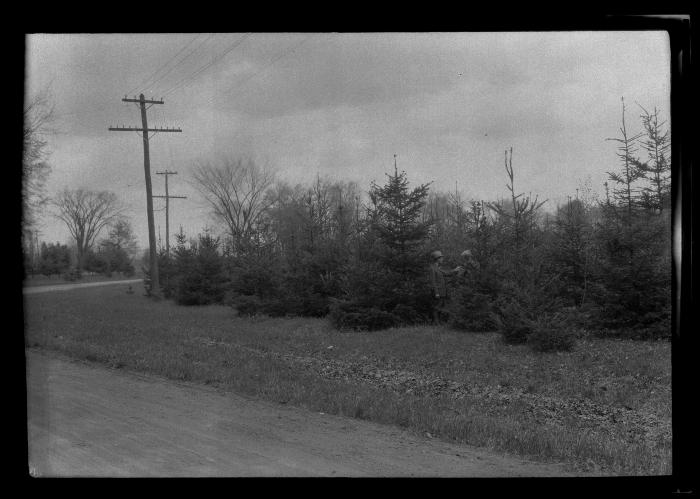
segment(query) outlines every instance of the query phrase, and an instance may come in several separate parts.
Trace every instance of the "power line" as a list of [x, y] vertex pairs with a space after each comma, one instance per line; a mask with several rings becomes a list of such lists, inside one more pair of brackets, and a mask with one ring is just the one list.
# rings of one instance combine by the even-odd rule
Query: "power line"
[[153, 73], [147, 78], [138, 85], [128, 91], [127, 94], [130, 94], [134, 91], [143, 86], [157, 74], [175, 59], [201, 35], [197, 34], [188, 42], [172, 57], [164, 64], [161, 66]]
[[[312, 37], [314, 35], [309, 35], [299, 42], [282, 53], [258, 71], [252, 75], [237, 83], [237, 84], [225, 91], [226, 94], [238, 86], [239, 90], [245, 84], [266, 70], [277, 62], [291, 53]], [[239, 94], [240, 92], [232, 94], [235, 96]]]
[[169, 74], [191, 56], [201, 50], [208, 41], [214, 37], [214, 33], [210, 34], [203, 40], [194, 48], [189, 52], [174, 66], [171, 69], [149, 85], [147, 88], [152, 88], [156, 84], [163, 80], [163, 78]]
[[156, 84], [161, 81], [175, 69], [179, 66], [193, 54], [201, 49], [215, 34], [209, 34], [205, 39], [201, 41], [198, 45], [191, 50], [166, 72], [154, 81], [145, 87], [142, 91], [146, 91], [151, 88]]
[[164, 92], [162, 96], [166, 96], [170, 93], [188, 84], [200, 74], [224, 58], [229, 53], [237, 47], [247, 38], [252, 34], [247, 33], [240, 38], [231, 45], [231, 46], [218, 56], [217, 56], [208, 64], [189, 76], [183, 79], [172, 87]]

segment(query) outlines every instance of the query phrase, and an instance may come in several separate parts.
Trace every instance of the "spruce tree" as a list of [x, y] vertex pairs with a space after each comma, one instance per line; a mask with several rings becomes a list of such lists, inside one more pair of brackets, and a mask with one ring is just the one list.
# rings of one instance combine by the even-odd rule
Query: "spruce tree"
[[563, 285], [561, 293], [568, 305], [582, 305], [586, 299], [587, 286], [590, 279], [593, 247], [592, 240], [593, 227], [587, 207], [582, 200], [569, 198], [567, 204], [558, 208], [551, 233], [553, 237], [549, 246], [549, 255], [555, 272], [559, 275]]
[[625, 118], [626, 106], [622, 97], [622, 118], [619, 137], [605, 139], [620, 143], [616, 153], [622, 165], [620, 172], [607, 172], [609, 179], [612, 183], [612, 198], [615, 203], [607, 206], [616, 211], [621, 208], [624, 214], [620, 216], [628, 226], [632, 223], [633, 211], [640, 204], [640, 194], [636, 182], [644, 176], [639, 167], [639, 162], [635, 155], [638, 149], [636, 142], [642, 135], [641, 133], [632, 135], [628, 132]]
[[225, 291], [226, 279], [224, 274], [223, 259], [219, 252], [220, 240], [205, 232], [205, 234], [200, 234], [196, 246], [185, 249], [179, 237], [176, 252], [176, 265], [178, 269], [179, 278], [175, 298], [178, 303], [184, 305], [203, 305], [215, 303], [220, 303], [223, 299]]
[[[642, 123], [648, 137], [641, 145], [647, 151], [648, 161], [643, 163], [635, 154], [637, 149], [635, 143], [644, 133], [630, 137], [625, 127], [623, 102], [623, 124], [621, 128], [622, 138], [616, 139], [620, 144], [617, 154], [621, 161], [621, 172], [607, 174], [614, 184], [611, 192], [606, 183], [606, 201], [601, 204], [601, 219], [596, 225], [595, 237], [597, 241], [598, 257], [595, 268], [595, 280], [596, 292], [590, 295], [598, 304], [597, 323], [604, 329], [625, 329], [640, 335], [644, 330], [666, 336], [670, 330], [671, 277], [670, 260], [670, 218], [658, 216], [668, 201], [669, 187], [668, 164], [665, 154], [668, 149], [668, 135], [661, 131], [662, 124], [658, 123], [658, 112], [642, 114]], [[647, 180], [648, 186], [639, 187], [639, 180]]]
[[429, 184], [423, 184], [409, 191], [409, 184], [405, 170], [399, 173], [395, 163], [395, 170], [393, 175], [387, 175], [387, 182], [384, 186], [380, 186], [373, 182], [369, 194], [374, 207], [374, 211], [372, 219], [372, 228], [376, 231], [383, 246], [380, 256], [381, 261], [386, 267], [403, 276], [414, 276], [424, 266], [421, 262], [423, 257], [419, 250], [427, 237], [431, 221], [424, 222], [420, 220], [423, 207], [428, 195]]
[[646, 136], [642, 142], [642, 147], [647, 153], [647, 161], [636, 160], [635, 165], [641, 177], [648, 181], [648, 186], [642, 188], [642, 203], [645, 208], [650, 209], [658, 213], [662, 213], [664, 209], [670, 207], [671, 181], [671, 165], [668, 156], [670, 152], [670, 135], [668, 130], [664, 130], [665, 121], [659, 122], [659, 112], [655, 107], [652, 114], [641, 106], [643, 114], [640, 116]]
[[[392, 313], [398, 322], [418, 322], [429, 316], [429, 310], [425, 245], [431, 222], [421, 220], [422, 211], [428, 194], [429, 183], [411, 189], [405, 171], [399, 172], [395, 163], [393, 175], [388, 173], [385, 185], [371, 184], [369, 195], [371, 206], [367, 211], [367, 225], [349, 262], [345, 267], [343, 286], [351, 307], [359, 307], [352, 314], [359, 314], [353, 322], [357, 327], [365, 318], [371, 323], [381, 316], [382, 327], [388, 327]], [[342, 317], [335, 323], [344, 323]], [[367, 323], [369, 330], [374, 327]], [[337, 310], [341, 316], [345, 313]]]

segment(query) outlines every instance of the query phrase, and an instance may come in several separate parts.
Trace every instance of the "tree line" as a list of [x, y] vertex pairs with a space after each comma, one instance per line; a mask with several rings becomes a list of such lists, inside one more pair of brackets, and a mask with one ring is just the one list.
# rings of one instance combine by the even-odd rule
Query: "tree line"
[[[24, 110], [22, 176], [22, 205], [23, 210], [21, 224], [25, 276], [40, 274], [48, 276], [61, 275], [69, 279], [77, 279], [83, 271], [111, 275], [113, 271], [133, 276], [134, 270], [133, 262], [137, 244], [129, 219], [123, 215], [123, 207], [114, 193], [107, 191], [92, 191], [85, 189], [65, 189], [52, 197], [48, 195], [46, 185], [51, 169], [50, 162], [49, 137], [53, 132], [54, 108], [49, 90], [45, 89], [27, 102]], [[37, 224], [39, 214], [47, 210], [59, 221], [65, 224], [73, 242], [72, 247], [59, 243], [39, 243]], [[108, 230], [107, 236], [98, 240], [99, 235]]]
[[125, 218], [118, 218], [108, 225], [108, 234], [98, 241], [93, 240], [88, 246], [81, 249], [77, 244], [69, 247], [67, 244], [43, 242], [25, 254], [25, 261], [24, 265], [25, 275], [61, 276], [68, 280], [75, 280], [80, 278], [84, 272], [99, 274], [109, 277], [115, 273], [119, 273], [125, 276], [133, 276], [135, 272], [134, 261], [138, 251], [137, 243], [129, 220]]
[[629, 135], [624, 100], [619, 137], [610, 138], [618, 144], [619, 169], [608, 172], [604, 200], [593, 196], [591, 186], [583, 186], [553, 213], [544, 212], [542, 200], [518, 191], [513, 149], [505, 150], [504, 167], [509, 196], [501, 201], [466, 200], [458, 193], [432, 191], [429, 184], [410, 186], [407, 173], [396, 168], [380, 183], [372, 183], [364, 193], [356, 183], [317, 178], [311, 185], [293, 185], [275, 180], [272, 171], [249, 160], [226, 160], [198, 165], [194, 179], [226, 233], [216, 237], [209, 231], [189, 238], [181, 231], [171, 256], [162, 251], [159, 256], [163, 293], [182, 304], [229, 303], [241, 314], [327, 316], [340, 329], [371, 330], [430, 322], [431, 304], [427, 270], [431, 252], [439, 248], [446, 256], [445, 266], [458, 265], [460, 252], [469, 247], [477, 265], [448, 283], [451, 293], [442, 315], [453, 328], [471, 331], [501, 331], [508, 342], [530, 342], [538, 349], [569, 349], [581, 331], [646, 338], [670, 336], [671, 299], [670, 135], [657, 111], [641, 110], [642, 133]]
[[[582, 186], [552, 213], [544, 212], [544, 201], [517, 190], [518, 165], [511, 147], [504, 152], [504, 169], [509, 195], [499, 201], [467, 200], [458, 192], [438, 192], [428, 184], [411, 186], [406, 172], [395, 167], [381, 183], [372, 183], [365, 192], [357, 183], [318, 178], [309, 186], [278, 181], [271, 169], [250, 159], [225, 159], [197, 164], [192, 179], [211, 209], [212, 216], [225, 231], [217, 235], [208, 230], [193, 237], [180, 232], [171, 253], [159, 249], [162, 294], [184, 305], [227, 303], [241, 314], [325, 316], [339, 329], [376, 330], [394, 326], [430, 323], [433, 307], [427, 273], [431, 253], [439, 248], [445, 255], [447, 268], [460, 264], [458, 254], [470, 248], [476, 265], [447, 282], [451, 294], [440, 314], [451, 327], [467, 331], [500, 331], [507, 342], [528, 342], [541, 350], [570, 348], [581, 331], [646, 338], [670, 336], [671, 286], [670, 134], [657, 109], [650, 111], [640, 107], [641, 132], [630, 133], [626, 106], [623, 100], [619, 136], [607, 139], [617, 144], [618, 169], [608, 172], [604, 198], [593, 195], [591, 186]], [[50, 201], [76, 241], [77, 268], [111, 266], [124, 244], [113, 230], [123, 218], [113, 194], [66, 190]], [[61, 248], [46, 246], [47, 268], [60, 260]], [[104, 227], [112, 227], [110, 235], [93, 250], [97, 236]], [[95, 254], [111, 255], [97, 263]]]

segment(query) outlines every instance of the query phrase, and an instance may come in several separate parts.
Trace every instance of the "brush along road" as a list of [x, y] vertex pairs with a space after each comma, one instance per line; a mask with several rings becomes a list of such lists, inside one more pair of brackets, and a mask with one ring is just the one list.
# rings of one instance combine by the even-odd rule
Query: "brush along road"
[[171, 381], [158, 377], [133, 373], [66, 359], [30, 348], [27, 354], [27, 376], [29, 471], [34, 476], [159, 476], [163, 477], [238, 476], [457, 476], [480, 477], [531, 476], [567, 476], [562, 467], [504, 457], [478, 449], [414, 435], [397, 428], [270, 403], [218, 390], [212, 387]]

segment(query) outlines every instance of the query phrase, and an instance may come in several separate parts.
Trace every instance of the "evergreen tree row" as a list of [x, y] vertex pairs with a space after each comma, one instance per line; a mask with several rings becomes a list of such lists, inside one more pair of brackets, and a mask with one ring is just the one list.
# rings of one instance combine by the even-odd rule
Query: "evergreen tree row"
[[474, 262], [447, 283], [451, 293], [442, 315], [452, 327], [467, 331], [501, 331], [506, 342], [527, 342], [540, 351], [569, 349], [582, 331], [642, 338], [670, 336], [671, 292], [670, 137], [656, 111], [641, 110], [642, 133], [632, 136], [627, 129], [624, 102], [621, 128], [617, 138], [620, 169], [608, 173], [605, 199], [597, 199], [585, 188], [551, 213], [544, 213], [542, 200], [517, 191], [512, 147], [504, 155], [509, 198], [498, 202], [464, 201], [458, 193], [433, 192], [428, 184], [411, 187], [406, 173], [395, 168], [383, 184], [372, 183], [365, 197], [356, 184], [321, 180], [308, 187], [279, 183], [266, 189], [258, 218], [246, 218], [246, 229], [218, 239], [207, 233], [189, 242], [181, 231], [172, 255], [159, 255], [163, 293], [184, 305], [229, 303], [241, 314], [327, 316], [339, 329], [376, 330], [399, 325], [429, 323], [432, 317], [431, 290], [426, 276], [432, 250], [440, 249], [446, 256], [447, 268], [463, 264], [458, 255], [469, 247]]

